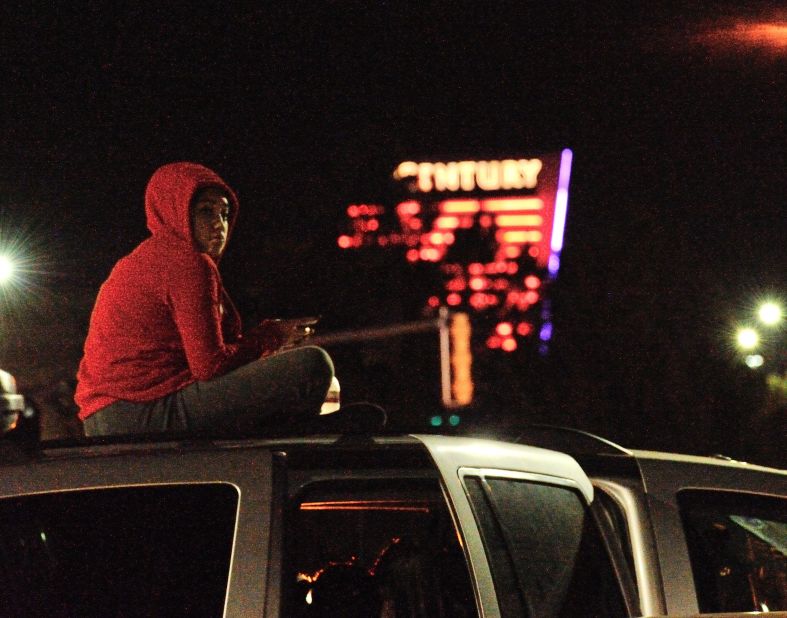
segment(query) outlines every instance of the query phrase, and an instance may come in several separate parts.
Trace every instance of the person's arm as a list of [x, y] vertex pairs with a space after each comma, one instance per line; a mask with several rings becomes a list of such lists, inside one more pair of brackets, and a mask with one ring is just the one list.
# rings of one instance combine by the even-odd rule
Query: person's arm
[[187, 361], [192, 374], [197, 380], [207, 380], [224, 374], [259, 357], [263, 354], [279, 347], [283, 341], [274, 329], [260, 329], [245, 336], [232, 343], [226, 343], [222, 338], [220, 308], [221, 286], [218, 270], [209, 257], [199, 253], [196, 258], [187, 262], [181, 272], [174, 273], [169, 285], [172, 316], [180, 334]]

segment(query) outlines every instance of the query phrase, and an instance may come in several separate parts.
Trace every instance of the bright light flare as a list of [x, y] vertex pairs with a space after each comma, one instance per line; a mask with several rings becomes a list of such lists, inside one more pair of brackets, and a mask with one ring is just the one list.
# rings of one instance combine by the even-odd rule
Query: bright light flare
[[759, 343], [759, 334], [752, 328], [746, 327], [738, 330], [736, 337], [737, 344], [741, 349], [750, 350], [756, 348]]
[[762, 304], [759, 308], [757, 313], [758, 317], [762, 323], [769, 326], [773, 326], [777, 324], [781, 321], [783, 316], [781, 307], [777, 303], [768, 301]]
[[733, 49], [758, 49], [778, 54], [787, 53], [787, 21], [748, 21], [740, 20], [735, 23], [720, 24], [705, 32], [696, 38], [701, 42], [711, 47]]
[[764, 359], [762, 355], [757, 354], [755, 355], [747, 355], [744, 362], [749, 368], [754, 369], [761, 367], [764, 363]]
[[13, 279], [16, 269], [15, 261], [6, 255], [0, 255], [0, 285], [8, 283]]

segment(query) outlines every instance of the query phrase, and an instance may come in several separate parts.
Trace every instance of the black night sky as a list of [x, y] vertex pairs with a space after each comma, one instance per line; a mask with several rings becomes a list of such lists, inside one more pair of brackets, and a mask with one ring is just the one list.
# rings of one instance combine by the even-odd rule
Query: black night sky
[[[93, 3], [77, 8], [6, 2], [0, 10], [2, 90], [0, 158], [0, 242], [22, 244], [30, 259], [24, 288], [4, 291], [2, 367], [15, 373], [22, 389], [39, 394], [75, 373], [93, 297], [115, 261], [145, 237], [143, 194], [148, 177], [161, 163], [193, 159], [216, 169], [240, 193], [242, 217], [222, 266], [226, 285], [249, 321], [268, 315], [321, 314], [323, 331], [344, 330], [418, 319], [411, 309], [422, 292], [397, 255], [350, 255], [335, 246], [348, 203], [379, 199], [398, 161], [525, 157], [569, 147], [574, 153], [565, 248], [554, 296], [554, 343], [549, 357], [509, 356], [492, 369], [501, 378], [480, 380], [478, 406], [463, 413], [468, 426], [503, 428], [530, 421], [580, 426], [630, 446], [728, 455], [784, 466], [785, 403], [765, 387], [766, 372], [784, 373], [784, 338], [781, 334], [781, 362], [753, 372], [741, 364], [731, 343], [734, 324], [747, 320], [756, 301], [768, 294], [785, 300], [785, 118], [787, 14], [766, 3], [704, 2], [691, 9], [664, 2], [624, 11], [614, 2], [359, 3], [327, 2], [261, 2], [259, 7], [199, 3]], [[373, 398], [390, 407], [393, 428], [424, 430], [433, 402], [431, 373], [410, 359], [427, 355], [417, 339], [333, 350], [346, 400]]]

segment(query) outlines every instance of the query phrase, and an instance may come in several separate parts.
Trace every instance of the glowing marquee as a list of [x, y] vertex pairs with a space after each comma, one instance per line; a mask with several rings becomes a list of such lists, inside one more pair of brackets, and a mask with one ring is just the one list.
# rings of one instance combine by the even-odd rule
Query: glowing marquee
[[394, 173], [394, 179], [403, 180], [411, 177], [415, 179], [415, 187], [419, 192], [427, 193], [433, 191], [472, 191], [477, 190], [486, 191], [532, 189], [536, 187], [538, 175], [543, 165], [540, 159], [509, 159], [500, 161], [465, 161], [441, 163], [423, 162], [419, 163], [408, 161], [400, 163]]
[[[406, 196], [390, 207], [379, 204], [354, 204], [347, 208], [349, 227], [338, 239], [339, 247], [346, 249], [369, 247], [401, 247], [408, 262], [433, 264], [439, 269], [444, 288], [426, 299], [427, 310], [436, 311], [442, 306], [485, 314], [497, 322], [487, 341], [487, 346], [510, 352], [517, 348], [517, 340], [537, 335], [544, 344], [551, 338], [551, 318], [545, 295], [559, 268], [567, 208], [572, 151], [567, 150], [534, 158], [437, 162], [404, 161], [396, 167], [393, 176], [405, 191]], [[468, 253], [468, 247], [475, 247], [474, 254]]]

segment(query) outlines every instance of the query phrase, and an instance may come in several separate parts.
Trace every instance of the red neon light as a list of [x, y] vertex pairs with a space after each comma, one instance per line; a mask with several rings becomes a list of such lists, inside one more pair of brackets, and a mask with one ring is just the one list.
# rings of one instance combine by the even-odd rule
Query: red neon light
[[524, 278], [524, 283], [526, 287], [531, 290], [534, 290], [540, 287], [541, 281], [536, 275], [530, 275]]
[[446, 283], [446, 289], [453, 292], [460, 292], [466, 290], [466, 283], [463, 277], [457, 277], [452, 279]]
[[441, 229], [448, 230], [455, 229], [459, 226], [460, 222], [459, 217], [455, 216], [440, 216], [435, 219], [434, 224], [435, 229]]
[[469, 287], [475, 291], [479, 291], [485, 289], [488, 285], [488, 281], [486, 278], [479, 276], [472, 276], [469, 282]]
[[509, 322], [502, 322], [497, 324], [496, 329], [497, 334], [502, 337], [506, 337], [510, 336], [513, 332], [513, 325]]
[[507, 352], [514, 352], [517, 348], [517, 343], [515, 339], [511, 338], [507, 338], [502, 341], [501, 346], [502, 349]]
[[522, 336], [526, 336], [530, 334], [533, 329], [532, 325], [526, 322], [520, 322], [517, 326], [516, 330], [518, 334]]
[[524, 294], [524, 300], [529, 304], [534, 304], [538, 301], [540, 297], [537, 291], [531, 290]]
[[483, 264], [479, 263], [471, 263], [468, 267], [468, 273], [472, 275], [480, 275], [484, 273], [484, 268]]
[[539, 215], [521, 215], [499, 215], [495, 217], [495, 224], [501, 228], [505, 227], [518, 228], [537, 227], [542, 225], [544, 219]]
[[421, 210], [420, 204], [416, 201], [407, 201], [401, 203], [397, 205], [396, 210], [399, 217], [402, 218], [418, 214]]
[[419, 257], [419, 253], [417, 249], [411, 249], [407, 251], [406, 255], [406, 259], [411, 262], [415, 262], [418, 261]]
[[446, 302], [448, 305], [455, 306], [460, 304], [461, 302], [461, 297], [459, 294], [455, 293], [450, 293], [446, 298]]
[[349, 249], [352, 245], [352, 238], [346, 235], [341, 235], [337, 240], [338, 246], [343, 249]]
[[520, 247], [515, 245], [508, 245], [503, 247], [503, 253], [506, 258], [511, 259], [516, 259], [520, 257], [522, 252]]
[[513, 230], [501, 229], [496, 232], [495, 236], [497, 241], [502, 244], [511, 243], [521, 244], [530, 243], [536, 243], [541, 241], [543, 236], [540, 230]]
[[470, 296], [469, 303], [473, 308], [479, 311], [486, 309], [488, 305], [487, 300], [487, 296], [482, 293], [476, 292]]
[[502, 341], [500, 337], [492, 335], [488, 338], [486, 342], [487, 347], [491, 349], [496, 349], [500, 347]]
[[440, 214], [472, 214], [478, 212], [481, 207], [480, 202], [476, 200], [446, 200], [439, 202], [438, 206]]
[[481, 201], [481, 210], [487, 212], [506, 212], [530, 210], [539, 210], [543, 208], [544, 204], [542, 198], [532, 197], [526, 197], [524, 198], [504, 198], [486, 199]]

